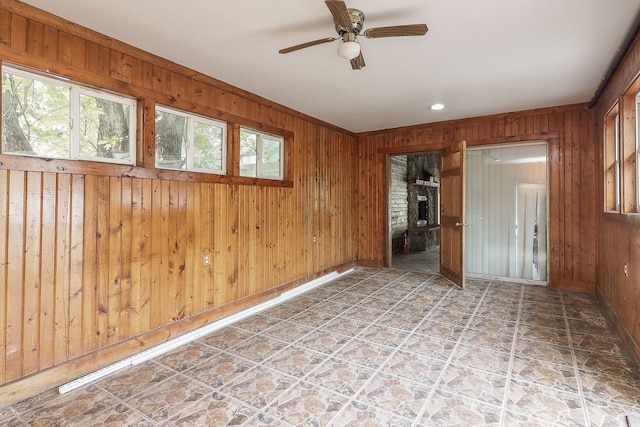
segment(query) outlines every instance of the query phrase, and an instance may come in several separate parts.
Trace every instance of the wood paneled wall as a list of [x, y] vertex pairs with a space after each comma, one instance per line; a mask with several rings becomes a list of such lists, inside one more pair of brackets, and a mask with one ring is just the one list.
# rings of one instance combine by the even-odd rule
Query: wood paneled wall
[[[139, 164], [136, 168], [59, 160], [50, 161], [0, 155], [0, 311], [0, 407], [91, 371], [268, 298], [326, 272], [353, 266], [357, 256], [356, 188], [357, 172], [352, 159], [357, 153], [355, 135], [256, 96], [15, 1], [9, 0], [0, 3], [0, 60], [68, 76], [73, 80], [137, 97], [142, 107], [138, 142]], [[287, 134], [289, 175], [284, 183], [172, 171], [158, 171], [153, 168], [153, 107], [156, 102], [227, 120], [233, 126], [245, 124], [263, 129], [280, 129]], [[203, 253], [211, 255], [211, 266], [203, 266]]]
[[387, 224], [385, 190], [386, 180], [385, 155], [440, 150], [458, 141], [467, 140], [467, 147], [493, 144], [545, 140], [549, 141], [550, 197], [550, 227], [549, 282], [554, 288], [579, 291], [594, 292], [596, 275], [596, 183], [595, 179], [597, 151], [594, 145], [593, 118], [592, 111], [582, 104], [444, 122], [359, 134], [359, 185], [358, 201], [360, 229], [359, 244], [359, 256], [361, 264], [381, 266], [385, 263]]
[[[640, 214], [621, 214], [604, 213], [604, 116], [614, 103], [640, 74], [640, 36], [636, 38], [604, 90], [594, 109], [594, 115], [596, 126], [596, 145], [599, 158], [596, 179], [598, 183], [598, 233], [597, 294], [602, 302], [634, 357], [637, 364], [640, 364]], [[628, 275], [624, 274], [624, 264], [628, 265]]]

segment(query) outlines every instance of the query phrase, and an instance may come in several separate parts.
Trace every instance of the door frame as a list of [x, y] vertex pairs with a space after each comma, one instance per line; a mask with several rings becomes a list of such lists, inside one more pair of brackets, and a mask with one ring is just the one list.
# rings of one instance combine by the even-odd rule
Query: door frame
[[384, 254], [383, 267], [392, 267], [392, 239], [390, 207], [391, 181], [391, 156], [434, 154], [442, 155], [443, 148], [407, 147], [401, 150], [380, 150], [379, 153], [384, 156], [383, 163], [383, 168], [384, 184], [382, 194], [382, 199], [384, 216], [382, 222], [384, 227], [383, 231], [385, 238], [383, 252]]

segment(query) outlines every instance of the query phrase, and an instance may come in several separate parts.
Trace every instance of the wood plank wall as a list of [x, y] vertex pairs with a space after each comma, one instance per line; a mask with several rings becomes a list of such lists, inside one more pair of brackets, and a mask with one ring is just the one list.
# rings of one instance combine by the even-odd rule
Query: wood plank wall
[[[596, 146], [598, 154], [598, 167], [596, 176], [598, 184], [598, 247], [597, 270], [597, 294], [627, 345], [635, 359], [636, 363], [640, 365], [640, 217], [637, 213], [624, 215], [604, 213], [604, 117], [614, 103], [640, 74], [640, 35], [630, 47], [599, 99], [594, 109], [594, 115], [596, 131]], [[624, 263], [628, 264], [628, 276], [624, 274]]]
[[384, 266], [387, 241], [385, 186], [385, 155], [441, 150], [457, 141], [466, 140], [468, 147], [502, 143], [514, 143], [538, 140], [549, 140], [550, 198], [550, 227], [549, 282], [554, 288], [579, 291], [594, 292], [596, 275], [596, 183], [595, 179], [597, 152], [594, 146], [594, 139], [592, 111], [581, 104], [428, 124], [359, 134], [359, 183], [358, 202], [360, 229], [359, 256], [361, 265]]
[[[16, 1], [8, 0], [0, 3], [0, 60], [50, 71], [81, 82], [136, 97], [144, 108], [138, 142], [140, 159], [138, 167], [106, 166], [90, 162], [52, 161], [0, 155], [0, 309], [4, 315], [0, 316], [0, 407], [76, 377], [263, 300], [324, 273], [353, 266], [357, 258], [355, 202], [357, 175], [352, 158], [357, 154], [356, 137], [350, 133], [53, 16]], [[153, 107], [156, 102], [227, 120], [233, 128], [242, 124], [286, 132], [289, 167], [285, 183], [153, 169]], [[204, 253], [210, 254], [213, 264], [206, 268], [201, 261]]]

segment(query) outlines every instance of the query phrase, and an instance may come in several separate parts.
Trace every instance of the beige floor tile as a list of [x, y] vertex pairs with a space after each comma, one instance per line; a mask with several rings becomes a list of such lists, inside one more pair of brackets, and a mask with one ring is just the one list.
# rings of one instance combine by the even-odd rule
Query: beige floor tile
[[119, 405], [118, 400], [97, 386], [92, 384], [79, 388], [73, 393], [59, 394], [54, 389], [14, 405], [14, 409], [19, 416], [27, 425], [37, 427], [43, 426], [61, 425], [65, 423], [90, 421], [102, 413]]
[[391, 426], [396, 427], [409, 427], [413, 424], [411, 420], [402, 418], [397, 415], [375, 406], [369, 405], [356, 401], [351, 401], [346, 406], [337, 416], [330, 425], [333, 427], [387, 427]]
[[501, 413], [501, 407], [489, 405], [485, 403], [464, 397], [440, 391], [436, 391], [425, 406], [424, 411], [419, 420], [421, 425], [430, 426], [496, 426], [500, 425]]
[[416, 419], [429, 396], [430, 392], [432, 388], [415, 382], [383, 373], [377, 373], [365, 386], [360, 393], [356, 395], [355, 400], [369, 406], [374, 406], [401, 417], [412, 420]]
[[153, 386], [162, 382], [176, 374], [176, 372], [161, 364], [149, 361], [139, 365], [132, 366], [116, 372], [111, 375], [101, 379], [96, 382], [97, 385], [120, 399], [125, 400]]
[[437, 384], [438, 389], [450, 393], [459, 395], [493, 405], [497, 406], [502, 405], [505, 394], [507, 379], [506, 375], [501, 375], [457, 365], [449, 365], [444, 372], [441, 381]]
[[392, 348], [367, 341], [358, 338], [354, 338], [346, 343], [346, 344], [333, 354], [334, 356], [343, 360], [351, 362], [374, 369], [376, 369], [383, 365], [385, 362], [393, 352]]
[[296, 378], [263, 366], [256, 366], [243, 373], [218, 389], [227, 396], [232, 396], [248, 405], [258, 409], [262, 409], [283, 393], [297, 382]]
[[238, 426], [242, 425], [254, 416], [258, 412], [253, 408], [249, 407], [237, 400], [228, 397], [220, 393], [214, 392], [184, 409], [170, 418], [165, 425], [179, 427], [206, 426]]
[[275, 418], [296, 426], [310, 425], [326, 426], [331, 421], [346, 404], [348, 399], [341, 395], [305, 382], [299, 382], [273, 402], [265, 411], [267, 413]]
[[297, 378], [301, 378], [308, 374], [325, 360], [326, 355], [307, 349], [295, 346], [289, 346], [282, 350], [263, 362], [262, 365]]
[[177, 375], [147, 389], [141, 393], [126, 400], [128, 405], [158, 423], [163, 422], [175, 416], [198, 401], [207, 397], [212, 393], [212, 389], [206, 386], [201, 383], [183, 375]]
[[375, 372], [375, 370], [362, 365], [336, 358], [331, 358], [326, 360], [321, 364], [309, 375], [304, 380], [310, 383], [327, 388], [334, 392], [351, 398], [372, 376]]
[[525, 426], [569, 425], [624, 426], [624, 415], [640, 412], [640, 378], [637, 369], [593, 295], [558, 292], [544, 287], [470, 279], [463, 291], [425, 266], [420, 272], [407, 270], [412, 253], [403, 260], [406, 265], [390, 269], [358, 268], [334, 281], [140, 365], [131, 366], [62, 396], [54, 389], [0, 410], [0, 424], [11, 426], [31, 425], [125, 426], [168, 425], [299, 426], [458, 426], [478, 425]]
[[530, 418], [538, 420], [541, 424], [558, 425], [585, 425], [585, 413], [580, 395], [566, 392], [553, 388], [545, 387], [517, 380], [512, 380], [509, 385], [509, 393], [506, 407], [509, 412], [524, 414]]
[[239, 375], [255, 366], [254, 362], [226, 353], [222, 353], [210, 359], [209, 363], [205, 363], [182, 373], [213, 388], [217, 388], [231, 381]]

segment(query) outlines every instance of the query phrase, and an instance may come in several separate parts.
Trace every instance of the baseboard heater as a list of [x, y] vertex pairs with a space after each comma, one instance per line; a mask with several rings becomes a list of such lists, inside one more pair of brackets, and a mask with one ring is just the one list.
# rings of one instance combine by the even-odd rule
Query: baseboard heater
[[218, 330], [293, 298], [346, 274], [354, 270], [350, 269], [341, 273], [333, 272], [320, 277], [283, 293], [274, 298], [257, 305], [221, 319], [213, 323], [197, 329], [151, 348], [135, 355], [62, 385], [58, 389], [59, 393], [63, 394], [90, 383], [123, 368], [142, 363], [193, 341]]

